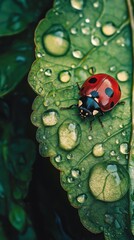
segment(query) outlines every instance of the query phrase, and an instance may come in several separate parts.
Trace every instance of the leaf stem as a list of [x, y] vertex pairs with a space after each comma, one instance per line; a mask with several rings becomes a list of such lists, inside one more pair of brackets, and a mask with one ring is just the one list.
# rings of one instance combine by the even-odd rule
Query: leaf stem
[[[130, 188], [129, 192], [130, 204], [130, 221], [132, 234], [134, 235], [134, 73], [133, 71], [133, 75], [132, 84], [133, 84], [132, 89], [132, 109], [131, 113], [132, 125], [132, 131], [130, 145], [131, 149], [130, 147], [129, 163], [128, 170], [129, 168], [130, 182]], [[134, 57], [134, 6], [133, 1], [129, 0], [127, 0], [128, 10], [130, 18], [130, 22], [132, 34], [132, 60]], [[134, 61], [133, 63], [133, 70], [134, 68]]]

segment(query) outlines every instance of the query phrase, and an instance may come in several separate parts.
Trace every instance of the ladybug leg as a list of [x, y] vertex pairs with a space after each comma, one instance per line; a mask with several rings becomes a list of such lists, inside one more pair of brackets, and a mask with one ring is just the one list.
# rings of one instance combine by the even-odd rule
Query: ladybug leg
[[94, 117], [91, 121], [90, 119], [90, 132], [92, 129], [92, 124], [94, 120]]
[[121, 101], [116, 104], [125, 104], [125, 101]]
[[80, 91], [81, 88], [78, 82], [76, 82], [78, 88]]
[[100, 116], [98, 116], [99, 124], [100, 122], [102, 129], [104, 126], [100, 118], [101, 117], [105, 114], [102, 112], [100, 112]]

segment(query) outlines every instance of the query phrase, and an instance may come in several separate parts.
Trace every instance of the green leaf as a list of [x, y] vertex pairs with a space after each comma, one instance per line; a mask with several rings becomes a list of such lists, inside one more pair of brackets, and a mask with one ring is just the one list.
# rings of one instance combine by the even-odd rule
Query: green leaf
[[[39, 1], [35, 0], [31, 1], [25, 0], [1, 0], [0, 5], [0, 24], [1, 28], [0, 29], [0, 36], [14, 35], [15, 34], [23, 31], [23, 30], [27, 28], [28, 24], [29, 24], [37, 19], [44, 4], [42, 0]], [[45, 4], [48, 4], [48, 2], [45, 2]]]
[[[11, 39], [7, 40], [6, 43], [2, 42], [1, 45], [2, 50], [0, 62], [0, 96], [3, 96], [8, 93], [16, 87], [16, 86], [23, 78], [27, 73], [28, 72], [32, 62], [34, 60], [33, 47], [34, 47], [33, 40], [33, 35], [32, 30], [30, 34], [27, 31], [17, 37], [19, 38], [11, 42]], [[27, 38], [25, 37], [27, 34]]]
[[[33, 113], [31, 118], [34, 125], [38, 127], [37, 134], [37, 139], [40, 144], [40, 152], [43, 157], [49, 156], [53, 165], [61, 171], [61, 183], [63, 187], [68, 193], [69, 200], [74, 207], [78, 208], [79, 213], [82, 224], [90, 231], [94, 233], [104, 232], [105, 239], [115, 240], [123, 240], [134, 239], [130, 229], [130, 224], [128, 216], [129, 212], [128, 190], [130, 181], [128, 172], [129, 146], [131, 135], [131, 109], [132, 61], [132, 50], [130, 21], [128, 13], [127, 2], [117, 1], [93, 1], [73, 0], [69, 1], [57, 0], [53, 8], [39, 24], [35, 32], [36, 54], [36, 60], [33, 65], [29, 74], [29, 82], [34, 91], [39, 95], [35, 100], [33, 106]], [[78, 104], [79, 94], [77, 83], [81, 86], [86, 79], [94, 72], [95, 73], [105, 73], [114, 77], [120, 85], [122, 94], [121, 99], [126, 104], [118, 104], [113, 110], [108, 112], [103, 116], [102, 120], [104, 127], [103, 129], [96, 118], [90, 130], [90, 119], [83, 120], [79, 117], [77, 106], [69, 109], [69, 106]]]

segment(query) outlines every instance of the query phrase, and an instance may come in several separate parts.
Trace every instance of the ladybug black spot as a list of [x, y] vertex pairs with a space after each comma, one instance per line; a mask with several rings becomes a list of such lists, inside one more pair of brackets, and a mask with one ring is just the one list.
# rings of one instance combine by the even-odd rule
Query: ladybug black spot
[[94, 91], [91, 92], [90, 94], [91, 94], [93, 98], [99, 98], [99, 96], [98, 92], [94, 90]]
[[93, 84], [93, 83], [97, 82], [97, 78], [91, 78], [91, 80], [90, 78], [88, 82]]
[[111, 98], [112, 96], [113, 98], [114, 92], [111, 88], [110, 88], [106, 88], [105, 91], [106, 95]]
[[110, 107], [111, 108], [113, 108], [114, 104], [114, 102], [111, 102]]

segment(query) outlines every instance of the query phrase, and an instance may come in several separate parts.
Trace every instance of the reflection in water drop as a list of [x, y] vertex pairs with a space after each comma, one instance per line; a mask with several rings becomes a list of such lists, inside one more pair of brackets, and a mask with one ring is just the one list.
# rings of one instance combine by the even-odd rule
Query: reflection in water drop
[[122, 143], [120, 146], [120, 152], [123, 154], [128, 154], [128, 144], [126, 143]]
[[124, 71], [121, 71], [117, 73], [117, 77], [119, 81], [127, 81], [129, 78], [128, 72], [127, 72], [123, 70]]
[[99, 21], [96, 22], [96, 27], [99, 28], [101, 27], [101, 22]]
[[43, 47], [44, 47], [48, 54], [55, 56], [62, 56], [66, 54], [70, 47], [70, 40], [67, 31], [62, 27], [64, 26], [56, 24], [52, 26], [48, 29], [46, 33], [45, 32], [42, 38]]
[[91, 43], [95, 46], [99, 46], [100, 44], [101, 43], [99, 38], [92, 35], [91, 38]]
[[94, 67], [90, 67], [89, 70], [88, 70], [91, 75], [95, 74], [96, 70], [96, 68]]
[[52, 110], [49, 110], [45, 111], [42, 117], [43, 123], [45, 126], [52, 126], [56, 125], [59, 119], [59, 115], [57, 111], [50, 109]]
[[50, 69], [46, 69], [45, 71], [45, 75], [49, 77], [52, 75], [52, 70]]
[[113, 149], [110, 153], [111, 156], [115, 156], [116, 154], [116, 153]]
[[85, 35], [89, 35], [90, 33], [90, 28], [87, 26], [83, 26], [81, 29], [82, 33]]
[[116, 31], [116, 28], [114, 24], [109, 22], [110, 23], [106, 23], [106, 24], [102, 26], [102, 31], [104, 35], [109, 36], [113, 35]]
[[71, 0], [71, 5], [74, 9], [81, 10], [82, 10], [84, 2], [83, 0]]
[[75, 148], [80, 143], [81, 131], [79, 124], [78, 125], [75, 121], [71, 120], [65, 120], [61, 125], [59, 128], [59, 144], [61, 148], [67, 151], [71, 150]]
[[79, 50], [74, 50], [72, 53], [73, 57], [80, 59], [83, 57], [83, 53]]
[[88, 136], [88, 139], [89, 141], [93, 139], [93, 137], [92, 136]]
[[120, 199], [127, 193], [129, 185], [129, 175], [125, 168], [122, 165], [115, 162], [102, 162], [104, 163], [99, 163], [97, 164], [91, 169], [89, 179], [89, 186], [90, 190], [96, 199], [98, 199], [104, 201], [111, 202], [116, 201]]
[[122, 47], [125, 47], [125, 39], [123, 37], [119, 37], [121, 38], [118, 38], [116, 42], [118, 42], [116, 43]]
[[73, 183], [74, 181], [75, 180], [71, 177], [68, 177], [67, 179], [68, 183]]
[[64, 83], [66, 83], [70, 81], [71, 75], [69, 71], [64, 70], [60, 72], [59, 75], [59, 80]]
[[102, 144], [100, 143], [98, 144], [96, 144], [93, 148], [93, 155], [96, 157], [100, 157], [104, 155], [104, 148]]
[[77, 197], [77, 201], [82, 204], [83, 203], [85, 202], [87, 198], [86, 194], [82, 194]]

